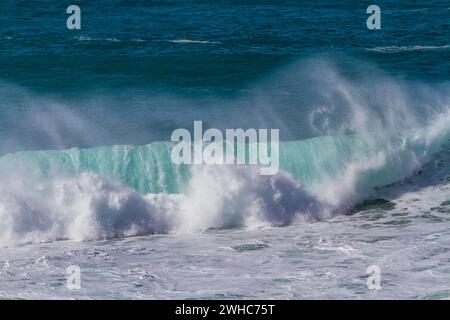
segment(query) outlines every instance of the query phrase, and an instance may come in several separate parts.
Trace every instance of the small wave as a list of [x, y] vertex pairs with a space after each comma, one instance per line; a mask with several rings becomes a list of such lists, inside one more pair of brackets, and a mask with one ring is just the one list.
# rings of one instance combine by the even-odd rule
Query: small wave
[[418, 45], [414, 46], [388, 46], [384, 47], [366, 48], [367, 51], [379, 52], [380, 53], [394, 53], [407, 52], [420, 51], [424, 51], [443, 50], [450, 49], [450, 45], [436, 46], [423, 46]]
[[97, 41], [118, 42], [135, 42], [142, 43], [140, 42], [145, 42], [148, 40], [138, 38], [128, 39], [107, 38], [96, 38], [88, 36], [80, 36], [75, 38], [76, 39], [79, 41]]
[[95, 38], [87, 36], [80, 36], [76, 38], [79, 41], [101, 41], [118, 42], [123, 42], [119, 39], [115, 38]]
[[114, 38], [107, 38], [104, 40], [108, 41], [115, 42], [123, 42], [121, 40]]
[[86, 36], [80, 36], [76, 38], [77, 40], [82, 41], [91, 41], [95, 40], [94, 38]]
[[176, 40], [168, 40], [168, 42], [183, 44], [220, 44], [220, 42], [213, 41], [199, 40], [180, 39], [174, 39]]

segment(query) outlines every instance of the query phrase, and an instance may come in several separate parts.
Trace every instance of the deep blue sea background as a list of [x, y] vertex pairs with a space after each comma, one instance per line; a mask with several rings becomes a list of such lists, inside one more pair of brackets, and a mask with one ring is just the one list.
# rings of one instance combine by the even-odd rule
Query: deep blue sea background
[[[314, 135], [302, 123], [304, 116], [302, 110], [310, 109], [314, 98], [304, 92], [309, 82], [294, 76], [282, 82], [273, 75], [293, 64], [310, 59], [328, 59], [343, 75], [353, 79], [363, 78], [369, 83], [374, 68], [397, 78], [432, 83], [441, 83], [449, 80], [450, 62], [449, 34], [450, 30], [450, 4], [446, 1], [376, 1], [382, 11], [382, 30], [369, 31], [366, 27], [368, 1], [124, 1], [77, 1], [73, 2], [3, 0], [0, 4], [0, 55], [1, 107], [0, 128], [2, 153], [26, 149], [42, 149], [131, 143], [142, 144], [157, 140], [168, 140], [173, 129], [180, 127], [191, 127], [193, 120], [203, 120], [207, 125], [218, 127], [274, 127], [273, 111], [286, 128], [281, 134], [284, 140], [304, 138]], [[66, 9], [71, 3], [81, 6], [82, 30], [66, 29]], [[68, 113], [48, 110], [50, 101], [76, 113], [77, 117], [92, 124], [89, 129], [66, 117]], [[259, 90], [270, 94], [270, 103], [262, 104], [254, 99], [236, 102], [237, 97], [247, 97]], [[305, 61], [297, 69], [298, 75], [314, 73]], [[51, 133], [41, 127], [53, 126], [49, 123], [58, 124]], [[43, 118], [42, 122], [32, 123], [24, 118]], [[270, 76], [276, 79], [262, 84]]]

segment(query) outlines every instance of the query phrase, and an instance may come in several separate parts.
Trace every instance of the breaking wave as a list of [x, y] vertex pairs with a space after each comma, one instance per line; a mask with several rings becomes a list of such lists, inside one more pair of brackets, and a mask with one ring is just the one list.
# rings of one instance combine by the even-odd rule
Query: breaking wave
[[[266, 226], [284, 226], [300, 221], [315, 221], [340, 213], [372, 195], [376, 188], [400, 181], [413, 174], [432, 158], [450, 138], [450, 122], [448, 88], [436, 90], [415, 85], [411, 88], [386, 77], [376, 76], [379, 82], [363, 81], [352, 82], [328, 64], [322, 62], [314, 66], [306, 90], [315, 90], [315, 99], [305, 117], [315, 137], [280, 142], [280, 172], [272, 176], [261, 176], [257, 166], [243, 165], [175, 165], [171, 160], [172, 142], [155, 142], [142, 146], [124, 145], [56, 150], [26, 151], [5, 154], [0, 159], [0, 245], [68, 239], [78, 240], [101, 239], [158, 233], [203, 231], [212, 228], [256, 228]], [[286, 72], [286, 79], [299, 78], [296, 72]], [[309, 91], [306, 97], [314, 96]]]
[[0, 243], [28, 242], [67, 239], [81, 240], [110, 238], [153, 233], [181, 232], [203, 230], [214, 228], [247, 227], [252, 228], [266, 225], [281, 226], [300, 220], [308, 221], [322, 219], [346, 209], [367, 196], [376, 188], [399, 180], [410, 175], [429, 159], [448, 138], [449, 117], [444, 117], [431, 128], [411, 133], [410, 137], [368, 144], [366, 140], [353, 136], [324, 137], [281, 143], [280, 152], [281, 172], [273, 176], [261, 176], [257, 167], [244, 165], [204, 165], [200, 166], [174, 165], [170, 159], [171, 143], [154, 143], [143, 146], [119, 146], [85, 149], [21, 152], [0, 157], [0, 173], [3, 178], [0, 189]]

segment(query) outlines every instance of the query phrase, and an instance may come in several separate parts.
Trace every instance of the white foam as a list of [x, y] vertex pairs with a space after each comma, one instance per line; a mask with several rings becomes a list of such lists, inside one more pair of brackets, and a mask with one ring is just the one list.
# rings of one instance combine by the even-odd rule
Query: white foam
[[0, 188], [0, 242], [2, 246], [27, 242], [39, 242], [63, 239], [80, 240], [103, 239], [155, 233], [202, 231], [211, 228], [224, 228], [240, 226], [252, 228], [262, 225], [288, 225], [301, 216], [306, 219], [317, 219], [321, 213], [326, 213], [327, 208], [301, 188], [295, 180], [285, 174], [268, 177], [259, 176], [257, 169], [241, 168], [220, 166], [212, 167], [205, 166], [193, 170], [193, 176], [186, 193], [177, 195], [165, 193], [142, 195], [127, 187], [115, 182], [111, 182], [96, 174], [85, 173], [73, 178], [56, 179], [31, 185], [26, 185], [19, 181], [3, 183]]

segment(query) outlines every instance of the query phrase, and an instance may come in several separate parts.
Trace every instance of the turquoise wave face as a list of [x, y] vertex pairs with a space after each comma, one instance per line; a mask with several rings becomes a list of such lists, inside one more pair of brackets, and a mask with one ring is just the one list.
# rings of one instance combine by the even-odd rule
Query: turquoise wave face
[[[280, 150], [280, 169], [290, 174], [307, 190], [318, 191], [324, 185], [331, 183], [340, 184], [352, 183], [354, 189], [363, 194], [374, 188], [398, 181], [410, 174], [430, 159], [432, 155], [438, 151], [448, 137], [448, 129], [441, 124], [441, 128], [434, 128], [439, 124], [435, 124], [431, 127], [409, 133], [403, 137], [394, 137], [388, 140], [373, 135], [365, 136], [344, 135], [336, 136], [326, 136], [296, 141], [281, 142], [279, 146]], [[0, 158], [0, 175], [6, 176], [19, 173], [22, 178], [34, 181], [76, 176], [84, 172], [93, 172], [110, 179], [118, 181], [143, 194], [154, 193], [181, 193], [191, 178], [191, 166], [185, 164], [175, 165], [170, 156], [175, 143], [167, 142], [156, 142], [141, 146], [120, 145], [85, 149], [75, 148], [63, 150], [32, 151], [9, 154]], [[248, 151], [248, 144], [244, 148]]]
[[0, 159], [0, 170], [4, 175], [15, 168], [22, 171], [25, 177], [38, 181], [44, 179], [75, 176], [83, 172], [95, 172], [105, 177], [117, 180], [143, 193], [178, 192], [182, 181], [186, 181], [188, 172], [186, 167], [173, 165], [170, 156], [171, 147], [170, 143], [153, 143], [145, 146], [118, 146], [83, 149], [76, 148], [58, 151], [21, 152], [14, 154], [8, 154]]

